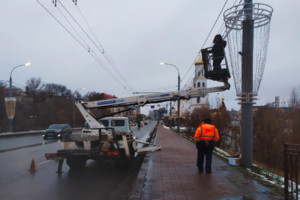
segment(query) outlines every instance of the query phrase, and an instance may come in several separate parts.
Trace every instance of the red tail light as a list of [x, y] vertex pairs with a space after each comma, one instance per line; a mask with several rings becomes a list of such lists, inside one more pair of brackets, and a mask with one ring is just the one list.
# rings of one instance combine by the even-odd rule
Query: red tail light
[[46, 153], [45, 156], [47, 158], [56, 157], [58, 155], [55, 153]]
[[107, 152], [108, 157], [109, 156], [113, 156], [111, 155], [115, 156], [118, 156], [120, 154], [117, 152]]

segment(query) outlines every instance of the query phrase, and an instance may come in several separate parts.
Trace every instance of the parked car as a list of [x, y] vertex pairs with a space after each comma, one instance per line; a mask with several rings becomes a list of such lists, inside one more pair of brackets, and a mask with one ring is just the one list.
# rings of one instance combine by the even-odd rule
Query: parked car
[[72, 129], [69, 124], [51, 124], [44, 132], [43, 138], [46, 139], [50, 137], [55, 138], [62, 138], [63, 135], [72, 134]]

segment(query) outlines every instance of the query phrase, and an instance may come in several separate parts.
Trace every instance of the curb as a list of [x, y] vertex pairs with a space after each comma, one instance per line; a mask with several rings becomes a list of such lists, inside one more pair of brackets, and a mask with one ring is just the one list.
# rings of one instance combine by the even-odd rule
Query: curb
[[145, 157], [142, 164], [141, 168], [138, 175], [136, 179], [132, 190], [130, 195], [129, 200], [140, 200], [142, 199], [142, 195], [146, 177], [147, 172], [149, 164], [149, 159], [150, 157], [149, 152], [148, 152]]
[[[150, 151], [148, 151], [145, 156], [141, 167], [137, 177], [134, 184], [133, 188], [131, 191], [129, 198], [129, 200], [141, 200], [142, 198], [143, 190], [149, 165]], [[151, 143], [155, 140], [156, 136], [157, 128], [157, 124], [153, 131], [151, 135], [153, 135], [149, 142], [150, 143]]]

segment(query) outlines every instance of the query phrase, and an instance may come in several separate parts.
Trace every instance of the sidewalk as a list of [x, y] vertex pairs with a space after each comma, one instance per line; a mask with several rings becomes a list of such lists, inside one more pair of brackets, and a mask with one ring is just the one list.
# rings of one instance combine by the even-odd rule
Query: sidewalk
[[143, 164], [141, 171], [145, 171], [143, 175], [139, 174], [139, 177], [144, 176], [144, 182], [141, 191], [141, 199], [146, 200], [184, 200], [182, 199], [191, 200], [239, 200], [257, 200], [271, 200], [284, 199], [283, 196], [272, 189], [261, 184], [249, 176], [240, 171], [237, 167], [231, 166], [227, 163], [214, 155], [212, 163], [212, 174], [208, 175], [204, 173], [198, 173], [196, 165], [196, 160], [197, 152], [195, 144], [180, 136], [176, 133], [158, 124], [155, 143], [162, 146], [162, 150], [148, 153], [146, 157], [147, 162]]

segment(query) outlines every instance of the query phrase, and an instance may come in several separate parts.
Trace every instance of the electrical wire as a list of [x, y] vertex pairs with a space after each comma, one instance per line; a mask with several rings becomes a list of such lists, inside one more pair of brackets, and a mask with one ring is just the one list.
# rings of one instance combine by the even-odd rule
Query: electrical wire
[[164, 90], [168, 92], [169, 92], [171, 91], [166, 88], [173, 88], [178, 86], [176, 85], [172, 85], [174, 86], [170, 86], [161, 88], [156, 88], [152, 89], [154, 88], [140, 91], [141, 92], [155, 91], [158, 90]]
[[[221, 15], [228, 1], [229, 0], [226, 0], [221, 10], [218, 15], [217, 19], [216, 19], [214, 24], [211, 29], [206, 39], [201, 48], [202, 49], [206, 43], [212, 32], [216, 24], [219, 19], [219, 18]], [[199, 54], [201, 51], [200, 49]]]
[[62, 23], [46, 8], [39, 0], [36, 0], [36, 2], [38, 2], [40, 6], [42, 6], [50, 16], [52, 16], [55, 21], [61, 25], [64, 29], [66, 31], [81, 45], [84, 49], [88, 51], [88, 48], [85, 47], [83, 43], [82, 45], [82, 42], [77, 39]]
[[[50, 10], [49, 10], [38, 0], [35, 1], [56, 21], [56, 22], [62, 26], [64, 30], [68, 32], [80, 45], [82, 47], [97, 61], [105, 70], [115, 81], [121, 85], [124, 90], [126, 87], [125, 85], [121, 83], [119, 79], [112, 74], [105, 66], [105, 64], [101, 60], [94, 52], [89, 46], [87, 43], [77, 31], [74, 32], [85, 42], [81, 42], [63, 23], [59, 21], [60, 20], [53, 15], [55, 14], [52, 14]], [[97, 46], [95, 43], [89, 36], [86, 32], [80, 25], [67, 9], [64, 7], [60, 1], [58, 1], [66, 11], [73, 19], [82, 30], [93, 43]], [[67, 20], [66, 16], [62, 14], [62, 13], [60, 10], [61, 13], [65, 19], [69, 24], [71, 24], [69, 20]], [[76, 30], [74, 27], [74, 26], [71, 25], [72, 28]]]
[[128, 83], [124, 77], [122, 75], [114, 63], [111, 58], [104, 49], [97, 37], [96, 35], [89, 24], [85, 17], [77, 5], [76, 7], [79, 13], [83, 19], [90, 31], [94, 37], [97, 43], [100, 47], [102, 50], [101, 52], [103, 55], [111, 65], [120, 77], [129, 88], [132, 89], [132, 88]]
[[[228, 2], [228, 0], [226, 0], [216, 19], [214, 23], [205, 40], [201, 48], [195, 58], [191, 65], [183, 77], [182, 80], [185, 79], [185, 78], [190, 71], [194, 65], [198, 58], [201, 53], [201, 50], [205, 45], [212, 32], [216, 25], [225, 7]], [[221, 33], [224, 31], [225, 34], [225, 23], [223, 22], [220, 29], [219, 28], [219, 33]], [[186, 87], [187, 87], [191, 86], [187, 83], [191, 82], [191, 78], [189, 78], [186, 83]], [[233, 4], [233, 6], [236, 4], [237, 0], [235, 0]], [[242, 0], [240, 0], [239, 4], [240, 4]], [[224, 34], [220, 34], [222, 35]]]
[[[127, 82], [123, 76], [122, 76], [120, 72], [110, 58], [107, 56], [105, 51], [103, 47], [100, 43], [98, 39], [98, 44], [95, 42], [87, 32], [78, 22], [68, 10], [63, 4], [60, 0], [58, 0], [59, 3], [69, 15], [79, 27], [90, 41], [92, 42], [99, 51], [101, 53], [102, 53], [105, 58], [122, 80], [127, 86], [127, 87], [132, 88]], [[82, 13], [77, 6], [76, 6], [79, 11], [80, 14], [85, 22], [91, 31], [91, 28], [88, 23], [86, 19], [83, 15]], [[92, 30], [91, 32], [93, 33], [94, 37], [96, 37], [96, 36]], [[101, 45], [98, 45], [99, 44]]]
[[[123, 89], [127, 87], [125, 86], [120, 82], [118, 78], [116, 78], [107, 68], [106, 69], [104, 64], [99, 57], [94, 54], [90, 47], [86, 44], [85, 44], [78, 39], [67, 27], [54, 16], [54, 14], [52, 14], [50, 10], [49, 10], [38, 0], [35, 1], [41, 6], [41, 7], [45, 9], [48, 14], [59, 24], [63, 27], [63, 29], [69, 33], [80, 45], [82, 47], [89, 53], [90, 53], [93, 58], [102, 66], [105, 70], [115, 81], [121, 85]], [[80, 35], [77, 31], [76, 33], [79, 35]], [[63, 15], [65, 19], [67, 18]], [[81, 36], [80, 38], [82, 38]], [[88, 46], [85, 46], [86, 45]]]
[[58, 11], [60, 12], [63, 17], [68, 23], [72, 28], [74, 32], [78, 35], [85, 45], [86, 45], [87, 49], [91, 49], [90, 48], [88, 44], [85, 40], [79, 33], [72, 24], [63, 13], [57, 6]]
[[223, 11], [228, 1], [229, 0], [226, 0], [221, 10], [218, 15], [216, 20], [215, 20], [214, 24], [208, 34], [202, 46], [193, 62], [183, 77], [182, 81], [185, 78], [194, 65], [194, 64], [196, 61], [198, 57], [201, 52], [202, 47], [203, 48], [211, 34], [216, 24], [219, 19], [219, 18]]

